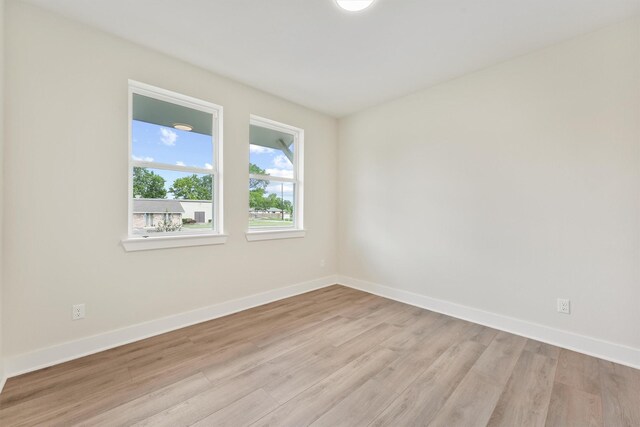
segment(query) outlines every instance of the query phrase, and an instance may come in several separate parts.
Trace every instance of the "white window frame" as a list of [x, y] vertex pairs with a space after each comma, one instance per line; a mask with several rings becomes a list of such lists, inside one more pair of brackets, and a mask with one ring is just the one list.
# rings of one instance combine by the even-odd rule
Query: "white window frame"
[[[293, 227], [272, 227], [248, 228], [246, 235], [247, 241], [255, 241], [290, 238], [300, 238], [305, 236], [304, 219], [304, 130], [300, 128], [255, 115], [250, 115], [250, 126], [258, 126], [289, 134], [294, 137], [294, 151], [293, 178], [278, 177], [269, 175], [249, 174], [249, 179], [257, 179], [266, 180], [272, 182], [294, 183], [294, 222]], [[250, 196], [247, 193], [247, 202]], [[251, 143], [249, 140], [249, 147]]]
[[[128, 233], [126, 238], [122, 239], [122, 243], [126, 251], [132, 251], [191, 246], [195, 246], [225, 243], [227, 237], [224, 233], [223, 182], [223, 107], [213, 103], [135, 81], [129, 79], [128, 84], [128, 187], [127, 195], [128, 199]], [[214, 217], [211, 229], [196, 230], [189, 232], [163, 233], [157, 236], [133, 235], [133, 167], [151, 168], [200, 174], [211, 175], [213, 179], [212, 213]], [[212, 115], [213, 159], [205, 159], [213, 161], [213, 169], [165, 164], [161, 163], [133, 160], [132, 143], [133, 97], [134, 93], [140, 95], [201, 111]]]

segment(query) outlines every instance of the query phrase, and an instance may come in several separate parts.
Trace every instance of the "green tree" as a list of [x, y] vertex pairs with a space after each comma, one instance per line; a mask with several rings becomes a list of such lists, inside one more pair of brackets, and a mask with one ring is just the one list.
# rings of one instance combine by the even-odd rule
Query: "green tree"
[[[267, 199], [264, 197], [266, 189], [269, 184], [269, 181], [260, 179], [250, 178], [249, 183], [250, 192], [249, 196], [250, 208], [260, 211], [265, 210], [269, 208]], [[268, 175], [265, 170], [250, 162], [249, 169], [249, 174]]]
[[173, 194], [176, 199], [203, 200], [212, 200], [212, 175], [205, 175], [201, 177], [193, 173], [193, 175], [176, 179], [169, 190]]
[[279, 199], [280, 205], [278, 208], [284, 210], [282, 211], [286, 212], [290, 214], [293, 214], [293, 206], [292, 201]]
[[274, 194], [276, 193], [270, 193], [266, 199], [267, 201], [267, 207], [270, 208], [274, 208], [279, 209], [278, 204], [279, 204], [279, 200], [278, 195]]
[[[269, 180], [263, 180], [252, 178], [250, 178], [250, 185], [249, 183], [250, 190], [262, 189], [266, 189], [269, 184]], [[268, 173], [263, 169], [252, 163], [250, 163], [249, 168], [249, 173], [257, 175], [268, 175]]]
[[268, 209], [267, 200], [264, 196], [265, 190], [261, 188], [256, 188], [258, 189], [251, 190], [249, 195], [250, 201], [250, 208], [260, 211]]
[[284, 220], [284, 212], [291, 214], [293, 213], [293, 206], [291, 201], [283, 199], [278, 194], [272, 193], [266, 198], [268, 206], [268, 208], [273, 208], [281, 210], [282, 219]]
[[167, 197], [167, 192], [165, 188], [165, 179], [159, 175], [156, 174], [152, 171], [147, 170], [146, 168], [134, 167], [133, 172], [133, 197], [152, 198], [156, 198], [163, 199]]

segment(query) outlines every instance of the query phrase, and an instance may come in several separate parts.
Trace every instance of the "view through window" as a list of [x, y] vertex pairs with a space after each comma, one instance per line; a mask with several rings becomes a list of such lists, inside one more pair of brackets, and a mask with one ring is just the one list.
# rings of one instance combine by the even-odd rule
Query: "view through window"
[[219, 179], [216, 148], [217, 110], [212, 104], [142, 85], [131, 85], [131, 142], [130, 235], [151, 237], [172, 234], [192, 234], [216, 232], [219, 228], [219, 191], [217, 187]]
[[249, 229], [262, 229], [301, 228], [302, 220], [300, 213], [300, 203], [302, 190], [300, 177], [301, 173], [301, 130], [290, 126], [253, 116], [251, 122], [250, 132], [249, 187]]

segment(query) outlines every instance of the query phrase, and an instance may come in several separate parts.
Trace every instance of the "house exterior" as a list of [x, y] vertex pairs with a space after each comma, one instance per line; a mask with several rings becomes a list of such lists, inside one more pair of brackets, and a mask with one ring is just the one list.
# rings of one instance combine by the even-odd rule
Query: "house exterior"
[[213, 210], [212, 207], [212, 200], [178, 200], [184, 210], [182, 218], [195, 220], [196, 223], [211, 223], [213, 218], [212, 215]]
[[154, 199], [136, 198], [133, 202], [133, 229], [140, 231], [148, 231], [153, 229], [158, 226], [161, 222], [176, 224], [183, 224], [183, 220], [192, 220], [196, 223], [210, 223], [212, 220], [212, 201], [196, 200], [160, 199]]

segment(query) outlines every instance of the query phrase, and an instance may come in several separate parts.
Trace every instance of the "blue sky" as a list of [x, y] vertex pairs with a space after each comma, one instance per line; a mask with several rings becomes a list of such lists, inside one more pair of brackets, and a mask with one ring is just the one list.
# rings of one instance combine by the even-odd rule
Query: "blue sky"
[[193, 166], [208, 169], [212, 167], [213, 159], [213, 145], [211, 136], [164, 127], [134, 120], [132, 124], [132, 156], [134, 160], [142, 160], [173, 165]]
[[[284, 154], [281, 150], [276, 150], [271, 148], [250, 144], [250, 162], [265, 170], [268, 175], [276, 177], [282, 177], [293, 178], [293, 165]], [[293, 195], [294, 191], [293, 184], [289, 183], [281, 183], [271, 181], [269, 186], [265, 189], [267, 193], [276, 193], [279, 197], [283, 196], [287, 200], [293, 202]]]
[[[132, 124], [132, 160], [155, 162], [170, 165], [194, 166], [211, 170], [213, 161], [213, 140], [211, 136], [194, 133], [134, 120]], [[266, 170], [269, 175], [283, 177], [293, 177], [293, 167], [282, 151], [255, 145], [250, 145], [250, 162]], [[188, 173], [153, 169], [151, 170], [165, 179], [165, 187], [167, 191], [176, 178], [192, 175]], [[284, 198], [293, 201], [293, 188], [291, 184], [284, 184]], [[268, 194], [272, 192], [281, 195], [281, 183], [272, 183], [267, 189]]]
[[250, 162], [265, 170], [267, 174], [272, 176], [292, 178], [293, 176], [293, 169], [292, 164], [282, 151], [266, 147], [250, 144]]

